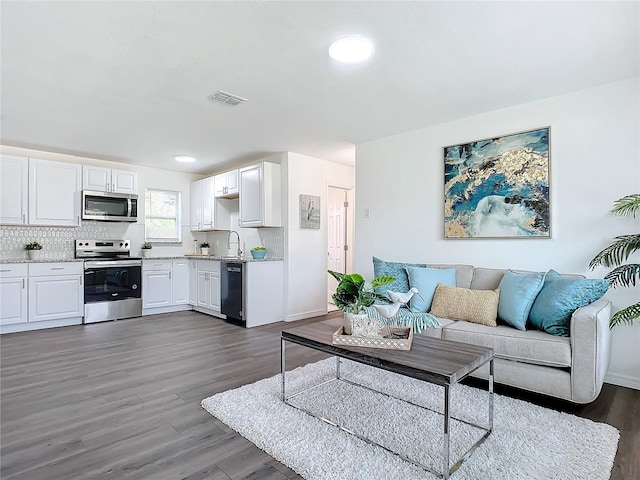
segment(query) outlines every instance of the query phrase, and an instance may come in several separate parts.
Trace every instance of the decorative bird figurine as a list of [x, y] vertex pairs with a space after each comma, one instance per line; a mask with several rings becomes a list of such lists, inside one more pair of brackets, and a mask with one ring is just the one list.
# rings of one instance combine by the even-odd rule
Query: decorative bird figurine
[[413, 287], [408, 291], [404, 293], [391, 291], [392, 290], [387, 290], [387, 293], [392, 302], [407, 305], [412, 297], [417, 294], [424, 302], [424, 299], [419, 292], [417, 288]]
[[386, 328], [387, 333], [386, 338], [392, 338], [389, 319], [393, 317], [397, 314], [399, 310], [402, 305], [399, 301], [388, 305], [372, 305], [376, 310], [385, 320], [384, 324]]
[[373, 305], [377, 312], [383, 317], [387, 319], [394, 317], [398, 313], [399, 309], [402, 305], [402, 303], [394, 303], [386, 305]]

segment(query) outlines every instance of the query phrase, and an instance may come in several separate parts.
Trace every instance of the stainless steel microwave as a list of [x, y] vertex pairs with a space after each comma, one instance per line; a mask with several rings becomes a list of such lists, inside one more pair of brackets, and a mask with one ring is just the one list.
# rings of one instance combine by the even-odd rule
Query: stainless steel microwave
[[134, 194], [126, 194], [84, 190], [82, 193], [82, 219], [87, 220], [111, 221], [124, 222], [136, 222], [138, 213], [138, 196]]

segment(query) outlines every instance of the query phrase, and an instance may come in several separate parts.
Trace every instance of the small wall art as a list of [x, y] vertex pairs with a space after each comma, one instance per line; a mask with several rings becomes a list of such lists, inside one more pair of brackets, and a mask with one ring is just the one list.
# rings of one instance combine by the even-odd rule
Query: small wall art
[[301, 194], [299, 197], [300, 205], [300, 229], [320, 229], [320, 197], [317, 196]]
[[549, 127], [538, 129], [444, 148], [444, 235], [445, 239], [473, 238], [550, 238], [549, 155]]

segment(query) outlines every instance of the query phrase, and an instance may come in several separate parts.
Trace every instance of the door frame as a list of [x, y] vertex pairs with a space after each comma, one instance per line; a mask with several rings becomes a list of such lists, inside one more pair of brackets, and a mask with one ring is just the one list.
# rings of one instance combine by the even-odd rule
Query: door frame
[[[324, 220], [328, 226], [329, 214], [328, 201], [330, 188], [336, 188], [346, 191], [348, 206], [345, 213], [346, 217], [345, 226], [345, 238], [348, 248], [345, 254], [345, 273], [351, 272], [353, 268], [354, 249], [353, 251], [354, 239], [355, 215], [355, 187], [351, 185], [332, 183], [327, 183], [326, 192], [327, 203], [326, 212]], [[325, 251], [328, 251], [328, 235], [329, 231], [327, 227], [325, 238]], [[328, 254], [325, 258], [325, 271], [329, 269]], [[329, 298], [329, 287], [327, 280], [326, 285], [326, 298]]]

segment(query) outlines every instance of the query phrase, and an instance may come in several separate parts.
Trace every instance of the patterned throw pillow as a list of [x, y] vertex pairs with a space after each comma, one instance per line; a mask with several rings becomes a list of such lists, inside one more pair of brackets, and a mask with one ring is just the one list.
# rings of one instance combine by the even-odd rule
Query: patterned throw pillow
[[601, 298], [607, 291], [609, 287], [609, 280], [599, 279], [580, 279], [564, 277], [551, 269], [546, 275], [543, 287], [534, 302], [529, 315], [529, 324], [533, 327], [554, 335], [563, 336], [569, 336], [571, 316], [576, 309], [587, 305]]
[[385, 285], [376, 289], [376, 293], [387, 296], [387, 290], [403, 293], [409, 291], [409, 282], [406, 267], [410, 266], [417, 267], [426, 267], [426, 264], [417, 264], [394, 262], [388, 262], [373, 256], [374, 276], [389, 275], [397, 279], [393, 282]]
[[433, 299], [430, 313], [438, 317], [454, 320], [462, 320], [494, 327], [497, 326], [497, 312], [500, 293], [500, 289], [493, 290], [474, 290], [438, 284]]

